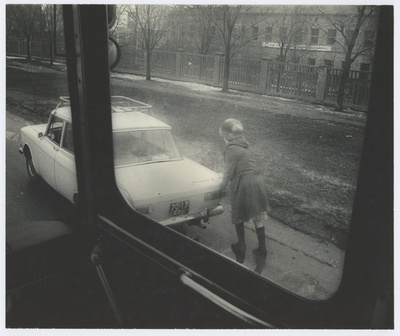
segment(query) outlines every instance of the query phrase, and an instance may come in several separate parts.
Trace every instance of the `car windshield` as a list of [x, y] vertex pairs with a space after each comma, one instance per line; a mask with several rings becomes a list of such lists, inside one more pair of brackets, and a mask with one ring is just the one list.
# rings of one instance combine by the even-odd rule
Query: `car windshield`
[[135, 164], [156, 162], [181, 159], [181, 157], [174, 143], [170, 130], [166, 129], [153, 129], [151, 130], [136, 130], [116, 132], [113, 133], [114, 149], [114, 158], [115, 166], [123, 166]]

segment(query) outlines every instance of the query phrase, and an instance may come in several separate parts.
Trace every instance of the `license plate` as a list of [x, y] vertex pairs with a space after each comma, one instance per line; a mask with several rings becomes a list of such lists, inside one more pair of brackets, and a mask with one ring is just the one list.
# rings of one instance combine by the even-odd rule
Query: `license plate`
[[189, 206], [190, 202], [187, 200], [188, 201], [183, 201], [171, 203], [169, 212], [170, 212], [171, 215], [176, 216], [184, 214], [187, 214], [189, 211]]

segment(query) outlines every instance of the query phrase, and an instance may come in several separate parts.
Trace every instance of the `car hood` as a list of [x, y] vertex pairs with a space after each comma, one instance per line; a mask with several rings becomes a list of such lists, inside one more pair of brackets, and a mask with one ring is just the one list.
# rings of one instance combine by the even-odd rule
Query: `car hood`
[[188, 196], [216, 190], [219, 190], [220, 180], [219, 174], [200, 164], [187, 158], [181, 160], [143, 164], [121, 167], [116, 167], [115, 172], [118, 185], [124, 189], [130, 195], [135, 207], [147, 204], [148, 202], [161, 201], [168, 199], [181, 199]]

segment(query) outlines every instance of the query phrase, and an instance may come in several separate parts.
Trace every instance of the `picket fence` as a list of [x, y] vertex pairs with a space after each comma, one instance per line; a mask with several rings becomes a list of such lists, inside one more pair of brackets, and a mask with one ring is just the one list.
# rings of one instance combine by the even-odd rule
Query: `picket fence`
[[[324, 66], [313, 66], [289, 63], [282, 63], [267, 59], [255, 60], [233, 58], [230, 67], [229, 88], [239, 90], [261, 94], [294, 98], [325, 104], [335, 104], [337, 97], [337, 93], [342, 70]], [[222, 87], [222, 83], [224, 67], [224, 56], [221, 52], [213, 55], [204, 55], [186, 52], [182, 50], [173, 51], [153, 50], [151, 57], [151, 75], [169, 79], [187, 81]], [[366, 109], [369, 100], [371, 80], [371, 72], [351, 70], [346, 84], [344, 96], [344, 106], [353, 108]], [[122, 72], [144, 75], [146, 71], [146, 51], [142, 50], [130, 51], [124, 49], [119, 63], [114, 70]], [[50, 59], [49, 44], [45, 42], [32, 41], [32, 57], [40, 59]], [[26, 55], [26, 42], [20, 41], [7, 41], [6, 48], [7, 55]]]

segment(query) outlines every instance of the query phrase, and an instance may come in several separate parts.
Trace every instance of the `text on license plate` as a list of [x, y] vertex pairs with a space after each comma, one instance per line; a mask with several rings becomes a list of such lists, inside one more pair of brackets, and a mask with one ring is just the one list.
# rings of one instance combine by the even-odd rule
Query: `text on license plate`
[[189, 205], [190, 203], [188, 199], [187, 201], [183, 201], [171, 203], [170, 207], [170, 211], [169, 211], [171, 215], [176, 216], [184, 214], [187, 214], [189, 211]]

